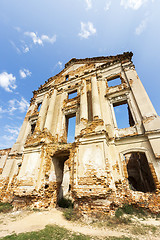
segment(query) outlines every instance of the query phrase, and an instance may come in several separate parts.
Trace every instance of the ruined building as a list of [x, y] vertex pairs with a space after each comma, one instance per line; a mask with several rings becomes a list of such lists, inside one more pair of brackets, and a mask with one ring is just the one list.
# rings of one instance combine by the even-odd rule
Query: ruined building
[[[71, 59], [60, 73], [46, 81], [38, 90], [33, 92], [33, 97], [26, 115], [17, 140], [12, 149], [0, 150], [0, 200], [13, 202], [14, 206], [21, 207], [28, 206], [40, 208], [55, 207], [59, 199], [66, 197], [72, 198], [79, 212], [89, 213], [102, 211], [108, 213], [124, 203], [132, 203], [147, 208], [154, 212], [160, 212], [160, 118], [157, 114], [137, 74], [131, 59], [133, 54], [128, 52], [119, 55], [106, 57], [100, 57], [81, 59]], [[69, 142], [68, 126], [72, 119], [76, 119], [75, 128], [75, 138], [73, 143]]]

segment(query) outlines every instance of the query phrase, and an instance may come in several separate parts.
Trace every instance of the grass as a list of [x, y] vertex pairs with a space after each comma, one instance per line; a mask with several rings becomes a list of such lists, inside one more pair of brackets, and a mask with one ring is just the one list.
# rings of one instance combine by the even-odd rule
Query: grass
[[122, 217], [118, 218], [113, 216], [114, 217], [106, 216], [103, 220], [97, 219], [93, 219], [91, 225], [94, 227], [99, 227], [101, 228], [108, 227], [112, 229], [114, 229], [118, 227], [118, 226], [127, 225], [131, 224], [131, 222], [130, 218]]
[[64, 216], [66, 220], [71, 221], [72, 220], [73, 221], [77, 219], [77, 217], [73, 209], [71, 208], [67, 208], [69, 209], [65, 209], [64, 213], [63, 211], [63, 216]]
[[121, 237], [113, 237], [105, 238], [105, 240], [132, 240], [132, 238], [128, 238], [128, 237], [123, 236]]
[[146, 235], [150, 232], [154, 234], [156, 233], [157, 229], [155, 226], [149, 225], [135, 225], [137, 226], [133, 226], [131, 229], [131, 233], [134, 235]]
[[115, 217], [119, 218], [123, 216], [124, 214], [132, 216], [130, 215], [134, 215], [138, 217], [139, 218], [145, 217], [149, 216], [149, 213], [142, 208], [141, 207], [137, 207], [131, 204], [124, 204], [123, 206], [117, 209], [115, 213]]
[[[17, 234], [13, 234], [0, 239], [3, 240], [53, 240], [51, 239], [56, 240], [97, 240], [102, 238], [88, 236], [81, 234], [77, 233], [73, 233], [66, 229], [58, 226], [56, 225], [50, 226], [52, 225], [47, 225], [44, 229], [39, 231], [26, 233]], [[110, 240], [131, 240], [131, 238], [123, 237], [117, 238], [119, 237], [105, 237], [107, 238], [103, 238], [103, 239]]]
[[10, 203], [6, 203], [0, 202], [0, 213], [3, 213], [1, 212], [6, 213], [11, 211], [13, 207]]

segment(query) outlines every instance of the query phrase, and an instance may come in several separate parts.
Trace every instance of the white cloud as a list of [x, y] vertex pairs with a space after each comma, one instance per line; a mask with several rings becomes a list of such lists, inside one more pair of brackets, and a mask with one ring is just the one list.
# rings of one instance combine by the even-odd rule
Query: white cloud
[[104, 8], [105, 11], [108, 11], [111, 5], [111, 1], [107, 1]]
[[92, 8], [92, 0], [85, 0], [86, 4], [87, 5], [86, 10], [88, 10]]
[[134, 10], [138, 10], [144, 3], [148, 1], [149, 0], [121, 0], [120, 5], [122, 5], [125, 9], [130, 8], [132, 8]]
[[4, 129], [5, 132], [4, 135], [1, 135], [0, 144], [0, 145], [2, 149], [11, 147], [14, 143], [16, 140], [20, 130], [20, 127], [15, 126], [5, 125], [3, 129]]
[[143, 20], [142, 20], [138, 27], [136, 28], [135, 33], [136, 35], [140, 35], [145, 29], [146, 28], [148, 19], [147, 18]]
[[41, 35], [41, 37], [38, 37], [37, 33], [33, 32], [27, 32], [23, 33], [27, 36], [29, 36], [32, 40], [34, 44], [43, 45], [44, 42], [48, 42], [53, 44], [56, 40], [56, 35], [55, 35], [51, 37], [50, 37], [46, 35]]
[[17, 89], [15, 88], [17, 87], [15, 83], [16, 79], [15, 75], [14, 77], [13, 74], [9, 74], [6, 72], [2, 72], [0, 75], [0, 87], [4, 88], [7, 92], [12, 92], [13, 89]]
[[14, 127], [7, 125], [5, 127], [5, 131], [10, 133], [14, 135], [18, 135], [19, 133], [20, 127]]
[[30, 49], [29, 48], [25, 42], [24, 41], [20, 41], [22, 42], [22, 44], [19, 49], [13, 41], [10, 41], [10, 42], [12, 46], [17, 52], [19, 54], [23, 53], [21, 52], [25, 53], [29, 52]]
[[94, 27], [92, 22], [88, 22], [88, 23], [81, 22], [81, 31], [78, 35], [83, 38], [87, 38], [86, 39], [91, 35], [95, 34], [96, 33], [96, 29]]
[[35, 34], [37, 33], [31, 32], [25, 32], [24, 34], [27, 36], [31, 37], [34, 44], [44, 45], [43, 44], [43, 43], [41, 39]]
[[27, 76], [31, 76], [32, 73], [27, 69], [20, 69], [19, 72], [21, 78], [26, 78]]
[[29, 47], [23, 47], [23, 52], [25, 53], [29, 52]]
[[20, 112], [24, 112], [27, 111], [27, 110], [29, 106], [29, 104], [22, 96], [20, 101], [16, 99], [13, 99], [9, 101], [9, 107], [8, 112], [11, 114], [13, 114], [14, 111], [19, 110]]
[[60, 61], [58, 61], [57, 65], [61, 68], [62, 68], [62, 62]]
[[[7, 125], [6, 125], [4, 129], [6, 130], [4, 131], [8, 133], [4, 135], [3, 134], [2, 139], [4, 139], [7, 143], [10, 142], [9, 145], [13, 144], [15, 142], [20, 130], [20, 129], [19, 127], [15, 127]], [[8, 145], [7, 146], [8, 148]]]
[[14, 29], [18, 32], [22, 31], [21, 30], [21, 28], [19, 27], [14, 27]]
[[21, 51], [16, 45], [13, 41], [10, 41], [10, 42], [13, 47], [17, 52], [19, 55], [21, 52]]
[[17, 102], [19, 106], [19, 110], [22, 112], [24, 112], [28, 109], [29, 105], [29, 104], [22, 96], [21, 101], [17, 101]]
[[[0, 107], [0, 114], [6, 113], [7, 111], [7, 109], [2, 109], [4, 108]], [[0, 116], [1, 119], [1, 115]]]
[[42, 35], [41, 38], [42, 41], [44, 41], [48, 42], [52, 44], [55, 42], [56, 42], [56, 35], [55, 35], [52, 37], [51, 38], [46, 35]]
[[30, 49], [24, 42], [24, 46], [23, 44], [22, 49], [23, 53], [26, 53], [30, 51]]
[[18, 100], [15, 99], [11, 99], [13, 100], [9, 100], [9, 106], [8, 111], [11, 115], [16, 109], [17, 111], [16, 102]]
[[[4, 109], [1, 105], [0, 108], [0, 119], [5, 113], [5, 117], [10, 118], [8, 119], [14, 120], [10, 117], [15, 113], [13, 112], [18, 111], [16, 112], [20, 111], [22, 113], [26, 112], [28, 110], [29, 104], [22, 96], [20, 100], [14, 99], [12, 99], [8, 101], [8, 105], [6, 109]], [[21, 117], [17, 115], [16, 114], [16, 118], [22, 120], [22, 117]]]
[[3, 139], [7, 141], [11, 141], [16, 138], [13, 136], [5, 135], [1, 137], [3, 138]]
[[11, 114], [13, 114], [14, 111], [19, 110], [21, 111], [19, 112], [24, 112], [28, 109], [29, 105], [27, 101], [22, 97], [20, 101], [16, 100], [18, 99], [13, 99], [9, 101], [9, 107], [8, 112]]

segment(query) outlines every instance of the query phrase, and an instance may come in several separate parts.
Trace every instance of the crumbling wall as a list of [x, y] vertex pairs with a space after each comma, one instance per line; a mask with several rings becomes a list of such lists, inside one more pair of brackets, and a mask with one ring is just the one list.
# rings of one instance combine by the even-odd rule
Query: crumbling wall
[[[80, 214], [90, 214], [99, 213], [112, 214], [117, 207], [127, 203], [131, 203], [146, 208], [153, 212], [160, 212], [160, 164], [159, 159], [160, 121], [136, 73], [134, 65], [131, 61], [132, 53], [125, 53], [116, 56], [81, 59], [71, 59], [60, 73], [46, 81], [34, 94], [16, 143], [11, 150], [0, 151], [0, 201], [12, 201], [16, 208], [27, 206], [41, 208], [56, 207], [59, 199], [64, 196], [71, 198]], [[129, 127], [119, 128], [113, 107], [128, 104], [128, 119]], [[67, 119], [76, 115], [75, 143], [67, 143]], [[118, 85], [109, 87], [109, 82], [119, 77], [120, 81]], [[78, 93], [76, 97], [69, 99], [69, 94], [75, 91]], [[141, 178], [141, 187], [137, 185]], [[135, 185], [133, 178], [137, 180]]]

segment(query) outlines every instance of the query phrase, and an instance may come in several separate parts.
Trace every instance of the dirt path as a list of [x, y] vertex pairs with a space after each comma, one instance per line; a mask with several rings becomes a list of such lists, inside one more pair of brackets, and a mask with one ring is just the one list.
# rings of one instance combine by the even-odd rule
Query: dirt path
[[[119, 229], [112, 230], [108, 228], [102, 229], [98, 228], [94, 228], [89, 225], [87, 225], [83, 226], [76, 223], [70, 222], [64, 219], [62, 212], [56, 209], [53, 209], [49, 211], [34, 212], [30, 211], [20, 211], [4, 214], [0, 214], [0, 237], [3, 237], [10, 234], [17, 233], [34, 231], [42, 229], [47, 225], [50, 224], [55, 224], [59, 226], [65, 227], [65, 228], [74, 232], [78, 232], [86, 235], [99, 236], [114, 236], [119, 237], [124, 235], [125, 236], [131, 237], [131, 234], [127, 233], [124, 228], [120, 231], [117, 230]], [[145, 238], [144, 237], [141, 239], [160, 239], [155, 237], [150, 237], [149, 235]], [[160, 220], [157, 224], [157, 221], [156, 224], [160, 226]], [[140, 239], [142, 238], [137, 238]]]

